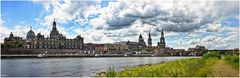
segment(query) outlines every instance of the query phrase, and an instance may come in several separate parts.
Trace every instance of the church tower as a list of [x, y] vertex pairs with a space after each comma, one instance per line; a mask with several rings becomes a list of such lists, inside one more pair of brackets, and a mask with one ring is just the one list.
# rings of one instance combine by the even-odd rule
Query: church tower
[[150, 30], [149, 31], [148, 37], [149, 35], [148, 40], [148, 47], [152, 47], [152, 42]]
[[50, 38], [54, 38], [54, 39], [58, 38], [59, 33], [57, 29], [55, 20], [54, 20], [52, 29], [50, 33]]
[[160, 41], [159, 45], [161, 48], [165, 48], [165, 41], [163, 29], [162, 28]]
[[14, 37], [12, 31], [9, 36], [9, 38], [13, 38]]
[[146, 44], [141, 34], [140, 33], [138, 42], [140, 46], [146, 46]]

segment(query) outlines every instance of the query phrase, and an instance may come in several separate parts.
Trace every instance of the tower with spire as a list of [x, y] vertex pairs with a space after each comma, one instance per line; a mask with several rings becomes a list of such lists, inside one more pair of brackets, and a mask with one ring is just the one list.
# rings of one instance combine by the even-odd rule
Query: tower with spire
[[161, 34], [160, 41], [158, 45], [160, 48], [165, 48], [165, 41], [163, 29], [162, 28]]
[[56, 39], [58, 37], [59, 33], [57, 29], [55, 20], [54, 20], [52, 29], [50, 33], [50, 38]]
[[149, 28], [148, 40], [148, 47], [152, 47], [152, 42], [150, 29]]

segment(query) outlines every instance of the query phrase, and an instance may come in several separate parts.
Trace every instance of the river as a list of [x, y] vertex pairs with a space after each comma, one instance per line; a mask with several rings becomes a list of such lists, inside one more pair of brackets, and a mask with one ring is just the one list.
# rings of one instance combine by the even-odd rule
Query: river
[[116, 71], [122, 70], [124, 66], [128, 66], [130, 67], [143, 64], [150, 64], [159, 63], [165, 61], [169, 61], [184, 58], [193, 58], [191, 57], [100, 57], [96, 57], [88, 58], [90, 57], [86, 58], [23, 58], [5, 59], [1, 59], [1, 76], [4, 77], [85, 77], [94, 76], [99, 72], [106, 71], [108, 67], [112, 66], [114, 67]]

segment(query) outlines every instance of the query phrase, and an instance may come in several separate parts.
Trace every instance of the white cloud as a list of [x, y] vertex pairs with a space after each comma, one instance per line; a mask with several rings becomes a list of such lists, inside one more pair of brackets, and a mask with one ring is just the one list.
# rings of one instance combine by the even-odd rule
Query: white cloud
[[1, 18], [0, 23], [1, 28], [0, 26], [1, 34], [0, 33], [1, 37], [0, 42], [3, 43], [4, 42], [4, 38], [9, 37], [10, 33], [12, 32], [14, 36], [23, 37], [21, 38], [26, 38], [26, 32], [29, 31], [25, 29], [28, 29], [29, 26], [24, 26], [18, 25], [13, 27], [13, 29], [9, 29], [5, 24], [5, 23]]
[[[49, 17], [44, 19], [47, 20], [48, 20], [48, 18], [54, 19], [53, 18], [57, 19], [61, 22], [67, 23], [69, 21], [74, 20], [78, 20], [79, 24], [80, 23], [88, 21], [88, 16], [95, 14], [98, 14], [98, 11], [97, 11], [100, 6], [96, 5], [100, 2], [96, 1], [73, 1], [65, 0], [63, 1], [54, 1], [49, 3], [48, 6], [44, 6], [47, 7], [48, 7], [52, 6], [53, 10], [52, 9], [52, 14], [46, 17]], [[43, 2], [44, 4], [44, 1]]]
[[1, 28], [0, 26], [1, 34], [0, 33], [1, 37], [0, 42], [3, 43], [5, 37], [6, 38], [8, 35], [9, 37], [9, 31], [10, 33], [9, 29], [5, 26], [5, 20], [4, 22], [1, 18], [0, 20], [0, 24]]
[[[110, 36], [110, 39], [115, 40], [115, 39], [122, 40], [131, 40], [136, 41], [138, 37], [139, 33], [144, 33], [143, 36], [146, 42], [147, 38], [147, 31], [149, 30], [148, 25], [153, 26], [151, 30], [153, 35], [153, 42], [159, 42], [160, 32], [162, 28], [164, 28], [166, 37], [171, 36], [178, 36], [180, 40], [173, 40], [177, 43], [175, 48], [184, 48], [193, 47], [196, 45], [204, 45], [208, 48], [212, 49], [213, 48], [218, 48], [222, 46], [210, 46], [215, 44], [223, 46], [224, 43], [228, 44], [229, 39], [222, 37], [224, 33], [223, 32], [224, 27], [219, 24], [214, 24], [218, 21], [222, 19], [236, 14], [239, 8], [238, 5], [238, 1], [206, 1], [208, 0], [200, 1], [173, 1], [175, 0], [167, 1], [161, 1], [157, 0], [149, 1], [132, 1], [134, 2], [122, 0], [117, 2], [110, 2], [108, 7], [101, 8], [99, 18], [93, 19], [95, 22], [91, 22], [93, 26], [96, 30], [94, 31], [103, 31], [100, 29], [106, 30], [107, 34], [104, 35]], [[180, 36], [181, 32], [193, 34], [191, 37], [186, 37], [187, 39]], [[205, 33], [205, 30], [213, 32], [212, 35], [198, 35], [198, 33]], [[108, 30], [109, 26], [110, 28], [114, 27], [119, 30]], [[131, 36], [128, 34], [133, 33], [129, 30], [133, 30], [135, 36]], [[221, 43], [217, 42], [223, 39], [228, 40]], [[208, 25], [206, 30], [204, 29], [204, 25]], [[235, 31], [227, 33], [237, 33]], [[194, 36], [194, 40], [190, 38]], [[199, 38], [201, 39], [195, 39], [195, 37]], [[123, 20], [122, 18], [128, 18]], [[111, 36], [117, 37], [115, 38]], [[169, 43], [171, 42], [173, 41], [169, 41]], [[222, 35], [215, 35], [220, 34]]]
[[1, 19], [0, 20], [0, 31], [1, 31], [0, 35], [1, 37], [0, 42], [3, 43], [4, 42], [4, 38], [9, 37], [10, 33], [12, 32], [14, 36], [16, 36], [24, 38], [26, 37], [26, 32], [29, 31], [25, 29], [28, 29], [29, 26], [25, 26], [19, 25], [14, 26], [13, 29], [9, 29], [5, 24], [5, 21]]
[[208, 24], [208, 28], [205, 30], [208, 32], [218, 32], [221, 28], [221, 24]]
[[[221, 24], [215, 23], [220, 20], [226, 18], [230, 16], [236, 16], [236, 14], [239, 10], [239, 1], [223, 1], [203, 0], [199, 1], [195, 0], [191, 1], [179, 0], [181, 1], [171, 0], [166, 1], [164, 0], [120, 0], [117, 2], [109, 2], [107, 7], [100, 8], [100, 1], [71, 1], [67, 0], [61, 1], [55, 0], [57, 1], [39, 1], [44, 6], [45, 10], [51, 13], [42, 19], [36, 19], [42, 27], [37, 27], [35, 31], [36, 35], [39, 31], [40, 32], [45, 35], [49, 35], [54, 17], [58, 23], [69, 23], [69, 21], [73, 21], [81, 24], [85, 23], [89, 23], [89, 29], [86, 30], [82, 29], [74, 29], [70, 27], [72, 29], [67, 29], [63, 26], [58, 26], [58, 30], [69, 38], [73, 38], [75, 35], [68, 33], [72, 30], [78, 34], [84, 37], [84, 42], [103, 43], [108, 43], [122, 41], [137, 41], [140, 33], [143, 35], [145, 42], [147, 42], [148, 34], [149, 29], [151, 29], [152, 36], [154, 44], [159, 41], [161, 29], [163, 28], [165, 32], [165, 37], [167, 38], [178, 37], [175, 39], [170, 39], [173, 41], [165, 41], [170, 44], [166, 44], [178, 48], [184, 48], [193, 47], [196, 45], [205, 45], [209, 48], [231, 47], [230, 44], [237, 46], [240, 46], [235, 43], [239, 37], [233, 35], [239, 34], [238, 29], [230, 27], [222, 26]], [[17, 26], [13, 29], [15, 33], [19, 33], [15, 35], [24, 35], [23, 31], [17, 29], [22, 26]], [[4, 32], [10, 33], [9, 29], [1, 23], [1, 29], [4, 29]], [[87, 18], [92, 15], [97, 17], [95, 18]], [[4, 37], [10, 34], [1, 33]], [[198, 33], [206, 34], [208, 35], [202, 35]], [[183, 34], [187, 34], [187, 36], [182, 36]], [[204, 25], [208, 25], [205, 28]], [[212, 46], [214, 45], [220, 45], [218, 46]]]
[[102, 30], [95, 31], [95, 30], [90, 29], [86, 31], [84, 31], [80, 29], [75, 29], [73, 30], [79, 34], [81, 34], [82, 37], [84, 37], [84, 42], [87, 43], [112, 43], [115, 42], [104, 34], [106, 31]]

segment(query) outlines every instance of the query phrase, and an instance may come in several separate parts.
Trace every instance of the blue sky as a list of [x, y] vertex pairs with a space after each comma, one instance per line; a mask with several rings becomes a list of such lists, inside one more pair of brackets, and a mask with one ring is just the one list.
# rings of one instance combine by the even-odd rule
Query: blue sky
[[1, 15], [2, 19], [6, 22], [7, 26], [12, 27], [13, 27], [18, 24], [22, 22], [23, 21], [28, 21], [26, 22], [30, 25], [34, 25], [36, 22], [33, 20], [38, 17], [39, 17], [41, 12], [43, 9], [40, 4], [34, 4], [33, 2], [25, 1], [4, 1], [2, 2], [1, 3]]
[[35, 34], [40, 33], [47, 37], [48, 37], [51, 29], [54, 18], [57, 22], [58, 31], [68, 38], [73, 38], [79, 35], [83, 36], [86, 43], [111, 43], [123, 41], [137, 41], [140, 33], [142, 34], [146, 43], [149, 36], [147, 36], [149, 28], [151, 28], [151, 31], [153, 40], [153, 44], [156, 45], [159, 41], [161, 29], [164, 29], [167, 46], [175, 48], [182, 48], [186, 49], [198, 45], [203, 45], [210, 49], [222, 49], [239, 48], [239, 2], [237, 1], [190, 1], [186, 2], [182, 1], [176, 1], [172, 0], [168, 1], [160, 0], [143, 0], [139, 1], [113, 0], [109, 1], [105, 0], [101, 1], [66, 1], [68, 0], [58, 1], [1, 1], [1, 41], [2, 43], [4, 38], [9, 36], [10, 32], [13, 32], [15, 36], [19, 36], [25, 38], [30, 26], [32, 26], [33, 30]]

